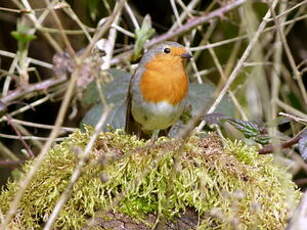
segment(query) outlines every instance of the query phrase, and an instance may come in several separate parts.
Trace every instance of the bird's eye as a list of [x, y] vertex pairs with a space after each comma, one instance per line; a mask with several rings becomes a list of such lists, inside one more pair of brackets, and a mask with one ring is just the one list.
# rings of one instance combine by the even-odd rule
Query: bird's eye
[[171, 49], [169, 48], [164, 48], [164, 53], [170, 53], [171, 51]]

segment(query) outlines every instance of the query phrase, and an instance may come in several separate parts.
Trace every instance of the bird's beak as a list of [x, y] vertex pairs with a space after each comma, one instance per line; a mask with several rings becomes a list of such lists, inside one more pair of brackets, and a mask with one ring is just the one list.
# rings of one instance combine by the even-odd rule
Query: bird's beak
[[187, 52], [188, 53], [184, 53], [180, 55], [181, 57], [185, 59], [189, 59], [193, 57], [192, 56], [191, 54]]

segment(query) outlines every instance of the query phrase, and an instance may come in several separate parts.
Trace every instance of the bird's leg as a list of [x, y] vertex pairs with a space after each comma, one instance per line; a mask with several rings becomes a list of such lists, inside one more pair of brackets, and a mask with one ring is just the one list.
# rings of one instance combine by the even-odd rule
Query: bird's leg
[[154, 130], [151, 137], [151, 141], [152, 143], [156, 141], [158, 139], [160, 130]]

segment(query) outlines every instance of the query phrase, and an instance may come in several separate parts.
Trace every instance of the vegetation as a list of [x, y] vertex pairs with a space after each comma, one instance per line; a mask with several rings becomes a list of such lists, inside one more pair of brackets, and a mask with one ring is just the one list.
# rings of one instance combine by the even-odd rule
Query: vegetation
[[[132, 229], [145, 228], [170, 229], [176, 221], [183, 230], [183, 219], [192, 217], [190, 228], [197, 225], [201, 229], [250, 229], [253, 223], [260, 229], [280, 229], [285, 227], [294, 207], [306, 186], [307, 130], [306, 52], [307, 48], [306, 0], [279, 1], [217, 0], [204, 1], [196, 0], [157, 0], [153, 1], [131, 0], [78, 0], [56, 1], [12, 0], [0, 2], [0, 77], [0, 182], [2, 192], [0, 196], [0, 228], [42, 228], [46, 229], [78, 227], [86, 225], [93, 226], [95, 221], [106, 224], [100, 228], [115, 229], [105, 218], [129, 222]], [[144, 51], [154, 45], [167, 40], [177, 41], [189, 49], [193, 57], [186, 67], [191, 82], [187, 108], [180, 120], [171, 130], [171, 139], [164, 137], [153, 143], [127, 136], [121, 132], [125, 119], [125, 101], [129, 81]], [[287, 229], [299, 229], [294, 224], [306, 219], [298, 210]]]
[[[155, 214], [157, 219], [173, 220], [188, 209], [192, 209], [195, 213], [189, 217], [200, 218], [194, 223], [197, 229], [230, 229], [237, 224], [242, 229], [251, 229], [254, 225], [259, 229], [282, 229], [285, 225], [290, 211], [296, 206], [300, 193], [296, 190], [296, 186], [291, 180], [291, 176], [280, 163], [274, 162], [272, 156], [260, 156], [254, 147], [249, 147], [238, 141], [233, 142], [227, 141], [224, 148], [218, 135], [211, 134], [204, 138], [193, 136], [184, 145], [178, 145], [178, 141], [161, 138], [149, 148], [147, 142], [136, 140], [134, 137], [123, 135], [121, 131], [100, 134], [84, 168], [84, 172], [74, 187], [71, 197], [60, 213], [54, 225], [55, 229], [81, 229], [88, 224], [92, 228], [103, 225], [111, 218], [105, 215], [112, 210], [134, 218], [136, 223], [140, 221], [149, 229], [156, 223], [149, 219], [149, 214]], [[55, 146], [49, 153], [25, 192], [16, 216], [11, 224], [19, 229], [41, 229], [44, 219], [50, 215], [56, 202], [67, 185], [78, 160], [77, 148], [84, 149], [93, 132], [88, 130], [83, 133], [77, 131], [59, 145]], [[17, 181], [11, 181], [8, 185], [8, 189], [1, 194], [0, 200], [3, 212], [7, 211], [11, 200], [18, 189]], [[25, 175], [32, 166], [32, 162], [28, 162], [23, 169]], [[99, 220], [93, 222], [92, 218]]]

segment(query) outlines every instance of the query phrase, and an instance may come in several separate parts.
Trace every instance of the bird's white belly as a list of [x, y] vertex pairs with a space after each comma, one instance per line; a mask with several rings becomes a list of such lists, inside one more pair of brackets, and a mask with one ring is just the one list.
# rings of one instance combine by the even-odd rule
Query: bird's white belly
[[183, 102], [176, 105], [173, 105], [167, 102], [163, 101], [158, 103], [143, 103], [140, 105], [136, 103], [132, 103], [132, 114], [135, 120], [142, 125], [142, 129], [150, 131], [151, 130], [156, 130], [165, 129], [171, 126], [180, 116], [183, 110]]

